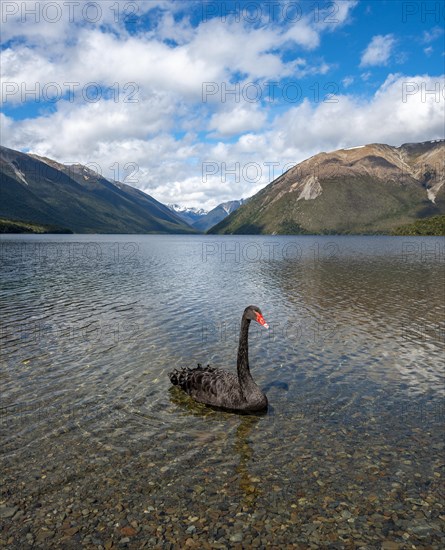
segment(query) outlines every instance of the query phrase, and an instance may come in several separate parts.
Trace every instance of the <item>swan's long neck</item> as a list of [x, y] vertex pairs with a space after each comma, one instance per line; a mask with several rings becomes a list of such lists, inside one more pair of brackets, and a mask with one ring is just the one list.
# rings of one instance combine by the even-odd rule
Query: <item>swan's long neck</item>
[[245, 389], [249, 387], [252, 383], [255, 384], [251, 376], [249, 367], [248, 354], [248, 334], [250, 322], [251, 321], [243, 316], [241, 325], [239, 343], [237, 361], [237, 368], [238, 376], [241, 388]]

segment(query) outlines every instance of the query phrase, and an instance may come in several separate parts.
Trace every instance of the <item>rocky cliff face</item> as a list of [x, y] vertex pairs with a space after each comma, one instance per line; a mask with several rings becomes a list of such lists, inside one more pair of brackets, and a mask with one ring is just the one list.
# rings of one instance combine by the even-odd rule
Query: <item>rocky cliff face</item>
[[262, 190], [237, 211], [213, 228], [210, 232], [231, 233], [351, 233], [385, 232], [404, 223], [410, 223], [419, 218], [445, 213], [444, 181], [445, 140], [401, 145], [397, 147], [381, 144], [372, 144], [318, 154], [293, 167]]

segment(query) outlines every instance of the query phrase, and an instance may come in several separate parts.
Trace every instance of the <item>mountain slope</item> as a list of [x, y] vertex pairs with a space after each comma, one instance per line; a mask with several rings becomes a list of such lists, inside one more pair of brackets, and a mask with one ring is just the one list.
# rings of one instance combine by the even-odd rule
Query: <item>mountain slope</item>
[[445, 139], [430, 142], [407, 144], [397, 147], [380, 144], [374, 144], [315, 155], [292, 168], [263, 189], [235, 212], [210, 229], [209, 233], [263, 234], [336, 233], [385, 233], [421, 218], [445, 213], [444, 163], [445, 155]]
[[208, 212], [205, 210], [192, 207], [182, 207], [176, 204], [168, 204], [168, 208], [177, 214], [183, 221], [189, 225], [194, 226], [192, 225], [203, 217], [207, 215]]
[[46, 158], [22, 153], [0, 146], [0, 216], [12, 220], [21, 220], [47, 225], [55, 225], [79, 233], [183, 233], [194, 232], [179, 217], [165, 206], [141, 191], [119, 182], [112, 182], [79, 164], [67, 166]]
[[241, 206], [245, 201], [244, 199], [229, 201], [220, 204], [210, 211], [208, 212], [202, 209], [184, 207], [174, 204], [169, 204], [168, 207], [173, 211], [184, 221], [196, 230], [204, 232], [225, 218], [231, 213]]
[[201, 231], [205, 231], [213, 226], [218, 223], [240, 207], [246, 201], [243, 199], [238, 200], [230, 201], [222, 203], [191, 224], [196, 229]]

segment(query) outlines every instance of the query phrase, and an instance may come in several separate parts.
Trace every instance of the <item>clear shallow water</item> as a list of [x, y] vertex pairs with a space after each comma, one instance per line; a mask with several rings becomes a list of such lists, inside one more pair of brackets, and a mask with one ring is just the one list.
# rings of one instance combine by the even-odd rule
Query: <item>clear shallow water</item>
[[[442, 547], [444, 447], [445, 253], [443, 238], [337, 237], [96, 236], [57, 236], [9, 236], [0, 240], [1, 254], [1, 455], [3, 480], [0, 507], [17, 508], [0, 534], [8, 545], [19, 548], [31, 537], [36, 546], [97, 547], [112, 542], [133, 547], [185, 547], [203, 547], [299, 545], [303, 548], [331, 544], [333, 548], [378, 547], [385, 541]], [[271, 330], [251, 326], [249, 343], [252, 375], [267, 392], [271, 407], [266, 415], [250, 417], [209, 410], [170, 386], [167, 373], [175, 367], [200, 363], [235, 368], [239, 324], [243, 308], [251, 303], [260, 306]]]

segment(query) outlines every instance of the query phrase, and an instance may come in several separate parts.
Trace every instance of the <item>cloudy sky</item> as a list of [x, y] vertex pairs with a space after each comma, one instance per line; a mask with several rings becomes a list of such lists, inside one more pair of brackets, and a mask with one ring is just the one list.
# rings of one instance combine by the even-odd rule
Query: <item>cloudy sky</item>
[[176, 0], [103, 1], [2, 1], [1, 92], [1, 145], [35, 153], [69, 164], [79, 162], [143, 190], [162, 202], [210, 208], [223, 201], [250, 196], [285, 170], [315, 153], [374, 142], [393, 144], [444, 138], [445, 105], [444, 3], [386, 0], [351, 0], [328, 2]]

